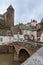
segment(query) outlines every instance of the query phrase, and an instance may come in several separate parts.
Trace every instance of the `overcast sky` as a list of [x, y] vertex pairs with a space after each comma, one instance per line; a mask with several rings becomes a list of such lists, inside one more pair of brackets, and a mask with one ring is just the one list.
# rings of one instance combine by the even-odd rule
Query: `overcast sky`
[[15, 19], [14, 17], [15, 21], [15, 24], [21, 23], [25, 23], [30, 22], [31, 19], [34, 19], [38, 21], [39, 22], [43, 17], [43, 0], [0, 0], [0, 14], [3, 14], [6, 10], [10, 4], [12, 5], [15, 10]]

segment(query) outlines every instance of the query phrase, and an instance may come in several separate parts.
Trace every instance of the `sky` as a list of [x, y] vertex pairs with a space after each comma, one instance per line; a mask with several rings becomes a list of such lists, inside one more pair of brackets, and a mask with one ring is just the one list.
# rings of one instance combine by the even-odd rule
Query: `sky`
[[25, 24], [31, 21], [31, 19], [34, 19], [38, 21], [39, 23], [43, 17], [43, 0], [0, 0], [0, 14], [4, 14], [2, 13], [6, 12], [7, 9], [9, 5], [12, 5], [15, 10], [14, 15], [14, 23], [15, 25], [20, 23], [24, 23]]

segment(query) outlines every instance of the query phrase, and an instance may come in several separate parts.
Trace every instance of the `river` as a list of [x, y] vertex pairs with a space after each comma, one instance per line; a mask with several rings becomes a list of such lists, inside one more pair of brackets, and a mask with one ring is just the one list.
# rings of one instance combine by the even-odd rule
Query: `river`
[[14, 54], [0, 54], [0, 64], [3, 65], [22, 65], [18, 62], [14, 61]]

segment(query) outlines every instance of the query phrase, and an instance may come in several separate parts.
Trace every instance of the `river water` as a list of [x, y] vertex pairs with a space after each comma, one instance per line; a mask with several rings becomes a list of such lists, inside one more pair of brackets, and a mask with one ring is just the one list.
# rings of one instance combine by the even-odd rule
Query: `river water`
[[3, 65], [21, 65], [21, 63], [19, 62], [14, 61], [14, 54], [0, 54], [0, 64]]

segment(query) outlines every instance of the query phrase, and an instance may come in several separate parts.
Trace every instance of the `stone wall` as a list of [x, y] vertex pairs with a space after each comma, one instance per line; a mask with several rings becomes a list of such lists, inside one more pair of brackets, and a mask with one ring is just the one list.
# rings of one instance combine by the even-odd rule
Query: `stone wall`
[[8, 46], [4, 45], [0, 45], [0, 53], [4, 53], [8, 52]]

